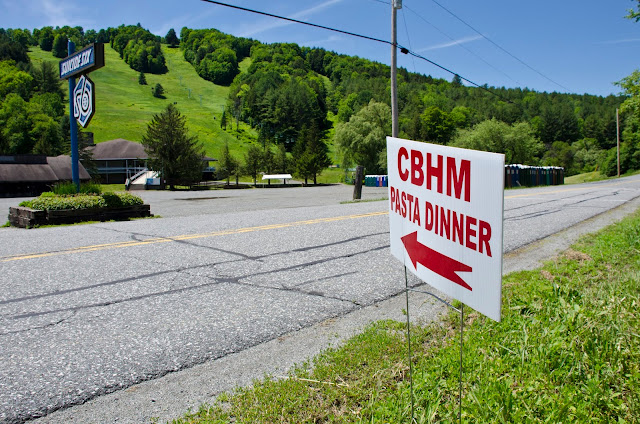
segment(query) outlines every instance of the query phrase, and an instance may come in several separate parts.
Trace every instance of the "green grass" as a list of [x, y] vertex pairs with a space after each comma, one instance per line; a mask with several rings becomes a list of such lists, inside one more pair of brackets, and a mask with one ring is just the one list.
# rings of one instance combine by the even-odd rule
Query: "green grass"
[[123, 184], [101, 184], [100, 187], [101, 187], [101, 191], [102, 193], [113, 192], [124, 192], [125, 190], [125, 185]]
[[[187, 119], [187, 126], [192, 134], [197, 136], [202, 141], [209, 156], [218, 157], [223, 146], [228, 141], [231, 153], [239, 157], [243, 154], [249, 141], [257, 138], [256, 133], [245, 124], [241, 124], [238, 132], [228, 126], [225, 132], [220, 127], [220, 118], [230, 88], [216, 85], [199, 77], [191, 64], [185, 61], [181, 49], [172, 49], [162, 45], [169, 72], [162, 75], [145, 74], [148, 85], [138, 85], [138, 72], [133, 70], [120, 58], [118, 53], [107, 44], [105, 48], [105, 67], [91, 73], [90, 78], [94, 81], [96, 88], [96, 112], [87, 130], [93, 132], [96, 143], [119, 138], [140, 142], [152, 117], [161, 112], [170, 103], [177, 102], [177, 107]], [[44, 60], [57, 64], [59, 60], [53, 57], [51, 53], [43, 51], [37, 47], [32, 47], [29, 55], [34, 63]], [[159, 99], [152, 96], [150, 88], [159, 82], [165, 90], [165, 99]], [[243, 60], [242, 67], [248, 67], [248, 63]]]
[[[593, 171], [593, 172], [575, 175], [565, 178], [565, 184], [576, 184], [588, 182], [592, 182], [618, 178], [617, 176], [608, 177], [602, 174], [598, 171]], [[640, 170], [635, 170], [624, 173], [622, 176], [629, 176], [639, 174]]]
[[581, 183], [598, 181], [603, 180], [609, 177], [604, 176], [598, 171], [593, 171], [593, 172], [575, 175], [568, 177], [564, 179], [565, 184], [577, 184]]
[[[640, 417], [640, 211], [622, 222], [582, 240], [559, 258], [534, 271], [514, 273], [504, 278], [502, 323], [493, 322], [466, 307], [462, 420], [466, 423], [638, 423]], [[216, 405], [206, 406], [174, 423], [410, 423], [410, 400], [405, 328], [400, 322], [378, 322], [339, 348], [329, 349], [309, 363], [296, 368], [286, 379], [265, 378], [248, 387], [221, 396]], [[457, 422], [458, 406], [459, 314], [452, 312], [442, 323], [425, 327], [414, 326], [412, 330], [416, 423]]]

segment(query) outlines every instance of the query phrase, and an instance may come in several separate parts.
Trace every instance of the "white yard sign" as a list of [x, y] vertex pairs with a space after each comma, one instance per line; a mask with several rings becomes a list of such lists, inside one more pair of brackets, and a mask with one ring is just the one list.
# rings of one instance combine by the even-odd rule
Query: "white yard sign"
[[450, 147], [387, 137], [387, 158], [390, 210], [390, 252], [419, 278], [435, 288], [499, 322], [501, 311], [504, 175], [504, 155]]

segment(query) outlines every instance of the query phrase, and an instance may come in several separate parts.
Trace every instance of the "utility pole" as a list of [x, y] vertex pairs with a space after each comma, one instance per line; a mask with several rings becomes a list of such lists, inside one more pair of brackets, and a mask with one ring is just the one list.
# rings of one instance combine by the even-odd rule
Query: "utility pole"
[[396, 73], [397, 69], [397, 9], [402, 9], [402, 0], [392, 0], [392, 4], [391, 41], [391, 99], [392, 123], [392, 137], [398, 137], [398, 116], [397, 93], [397, 77]]
[[620, 177], [620, 135], [619, 126], [619, 110], [620, 109], [616, 108], [616, 125], [617, 145], [617, 176]]

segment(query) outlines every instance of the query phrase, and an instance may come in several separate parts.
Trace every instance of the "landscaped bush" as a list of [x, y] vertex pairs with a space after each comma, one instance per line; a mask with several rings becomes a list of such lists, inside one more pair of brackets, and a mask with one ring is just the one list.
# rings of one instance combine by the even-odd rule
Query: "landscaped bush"
[[[61, 183], [54, 185], [52, 190], [52, 194], [59, 195], [75, 195], [77, 191], [75, 183], [71, 182]], [[81, 184], [79, 192], [83, 194], [101, 194], [101, 188], [100, 184], [90, 183]]]
[[139, 205], [143, 204], [142, 198], [126, 193], [105, 193], [101, 195], [91, 194], [61, 195], [56, 195], [52, 193], [42, 193], [44, 194], [32, 200], [20, 202], [20, 206], [38, 210], [90, 209], [91, 208], [112, 208]]

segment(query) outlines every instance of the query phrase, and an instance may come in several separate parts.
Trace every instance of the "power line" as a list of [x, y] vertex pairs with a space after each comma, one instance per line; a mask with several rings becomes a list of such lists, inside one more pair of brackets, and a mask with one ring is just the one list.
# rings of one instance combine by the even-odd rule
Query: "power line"
[[434, 3], [475, 32], [499, 49], [528, 68], [544, 78], [568, 92], [571, 92], [571, 90], [548, 77], [508, 51], [486, 36], [472, 26], [454, 13], [450, 10], [435, 0], [430, 0]]
[[[520, 83], [510, 76], [503, 71], [497, 68], [490, 63], [486, 60], [462, 44], [456, 44], [461, 48], [462, 48], [483, 62], [488, 66], [496, 71], [500, 73], [518, 85], [522, 85]], [[402, 6], [410, 11], [426, 23], [435, 29], [446, 37], [455, 42], [456, 40], [452, 37], [430, 22], [418, 13], [406, 5]], [[383, 1], [381, 0], [373, 0], [376, 1]]]
[[[313, 27], [348, 35], [393, 46], [394, 44], [389, 41], [355, 33], [334, 28], [282, 16], [234, 5], [213, 0], [201, 0], [201, 1], [243, 11], [270, 17], [287, 21]], [[513, 103], [511, 100], [507, 99], [499, 94], [494, 92], [486, 87], [478, 84], [443, 66], [400, 45], [396, 43], [395, 47], [399, 48], [402, 53], [410, 55], [423, 60], [455, 76], [459, 77], [463, 80], [504, 100], [509, 103]]]
[[[412, 50], [412, 47], [408, 29], [407, 21], [404, 13], [401, 8], [402, 13], [401, 14], [404, 25], [407, 38], [407, 41], [409, 45], [409, 49]], [[415, 60], [412, 58], [413, 67], [415, 72], [417, 73], [416, 68]]]
[[295, 19], [264, 12], [235, 5], [220, 2], [213, 0], [201, 0], [201, 1], [231, 8], [274, 18], [284, 20], [291, 22], [319, 28], [352, 36], [391, 45], [393, 44], [389, 41], [380, 39], [333, 28], [307, 22]]
[[[480, 56], [462, 44], [457, 45], [462, 48], [483, 62], [488, 66], [506, 77], [518, 85], [522, 85], [520, 83], [504, 72], [497, 68]], [[407, 9], [426, 23], [446, 37], [455, 42], [456, 40], [452, 37], [429, 21], [417, 12], [415, 11], [405, 4], [402, 10]], [[390, 2], [383, 0], [372, 0], [372, 1], [380, 3], [387, 5], [390, 5]], [[407, 32], [407, 38], [409, 38], [408, 31]], [[406, 26], [406, 19], [405, 21], [405, 28]]]

